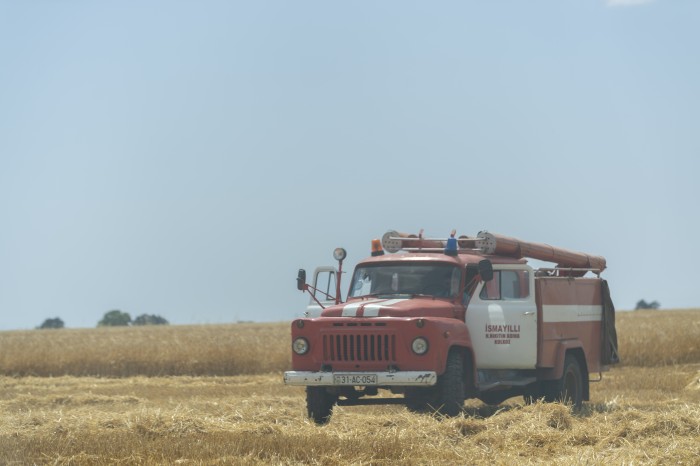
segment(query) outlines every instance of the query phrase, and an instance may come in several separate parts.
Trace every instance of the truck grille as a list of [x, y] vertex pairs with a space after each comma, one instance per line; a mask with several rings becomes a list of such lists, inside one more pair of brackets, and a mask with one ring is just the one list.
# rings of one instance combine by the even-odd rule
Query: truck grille
[[396, 359], [395, 350], [396, 340], [395, 335], [385, 334], [365, 334], [361, 335], [345, 334], [328, 334], [323, 335], [324, 361], [393, 361]]

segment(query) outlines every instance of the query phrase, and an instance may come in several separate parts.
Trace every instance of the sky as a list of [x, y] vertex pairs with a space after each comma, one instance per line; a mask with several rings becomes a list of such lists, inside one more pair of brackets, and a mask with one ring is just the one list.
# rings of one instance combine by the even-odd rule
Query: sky
[[93, 327], [108, 310], [161, 315], [174, 324], [287, 321], [302, 314], [309, 298], [295, 289], [297, 269], [333, 264], [332, 249], [341, 246], [348, 250], [345, 271], [370, 254], [370, 241], [391, 229], [444, 238], [452, 230], [473, 236], [484, 230], [604, 256], [609, 266], [605, 272], [617, 309], [633, 309], [638, 300], [658, 301], [664, 309], [700, 306], [698, 295], [700, 136], [700, 2], [688, 0], [383, 1], [379, 2], [275, 1], [0, 1], [0, 330], [33, 329], [47, 318], [60, 317], [67, 327]]

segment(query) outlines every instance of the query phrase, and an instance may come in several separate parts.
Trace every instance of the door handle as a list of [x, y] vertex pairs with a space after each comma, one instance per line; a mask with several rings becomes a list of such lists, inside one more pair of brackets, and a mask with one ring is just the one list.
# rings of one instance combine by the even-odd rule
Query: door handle
[[528, 316], [533, 315], [536, 313], [533, 311], [527, 311], [523, 313], [524, 316]]

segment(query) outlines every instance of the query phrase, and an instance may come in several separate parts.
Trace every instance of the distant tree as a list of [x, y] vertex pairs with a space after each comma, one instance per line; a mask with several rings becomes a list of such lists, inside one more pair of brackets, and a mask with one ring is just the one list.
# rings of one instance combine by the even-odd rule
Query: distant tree
[[138, 316], [133, 320], [132, 325], [167, 325], [170, 323], [166, 319], [158, 315], [143, 314]]
[[648, 303], [644, 300], [639, 300], [636, 305], [635, 310], [649, 309], [656, 310], [660, 308], [660, 304], [656, 301], [651, 301], [653, 302]]
[[57, 329], [64, 328], [64, 324], [63, 320], [58, 317], [54, 318], [48, 318], [41, 324], [42, 325], [36, 328], [40, 329]]
[[103, 318], [98, 323], [98, 327], [105, 326], [127, 326], [131, 323], [131, 318], [129, 314], [125, 312], [118, 310], [112, 310], [104, 314]]

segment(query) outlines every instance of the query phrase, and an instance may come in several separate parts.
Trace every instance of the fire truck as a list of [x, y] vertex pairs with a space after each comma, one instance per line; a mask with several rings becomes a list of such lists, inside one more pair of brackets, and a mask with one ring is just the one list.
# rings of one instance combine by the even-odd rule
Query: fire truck
[[[565, 402], [577, 411], [589, 397], [589, 382], [602, 380], [602, 373], [619, 361], [614, 310], [607, 281], [601, 278], [607, 260], [601, 257], [483, 231], [475, 237], [457, 236], [454, 230], [448, 238], [433, 238], [391, 231], [372, 241], [372, 255], [356, 264], [345, 302], [341, 298], [342, 265], [347, 253], [340, 247], [333, 252], [339, 268], [318, 268], [333, 280], [320, 289], [318, 275], [310, 286], [304, 270], [298, 270], [297, 289], [310, 293], [320, 313], [292, 321], [292, 370], [283, 375], [287, 385], [305, 386], [308, 416], [318, 424], [328, 423], [335, 405], [402, 403], [414, 411], [433, 411], [450, 417], [461, 413], [465, 399], [476, 398], [494, 406], [514, 396], [523, 396], [527, 404], [537, 400]], [[526, 259], [551, 263], [551, 267], [531, 268]]]

